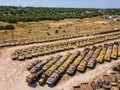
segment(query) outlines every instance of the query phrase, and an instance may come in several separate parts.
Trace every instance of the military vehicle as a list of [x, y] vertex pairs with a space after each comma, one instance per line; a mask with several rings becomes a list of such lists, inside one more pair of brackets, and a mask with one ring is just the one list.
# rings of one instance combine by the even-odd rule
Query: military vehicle
[[85, 71], [87, 64], [90, 58], [94, 52], [96, 48], [96, 47], [93, 46], [92, 48], [87, 54], [84, 58], [80, 63], [78, 67], [77, 68], [78, 71], [83, 72]]
[[30, 71], [32, 74], [35, 73], [42, 68], [44, 64], [42, 62], [38, 62], [40, 63], [36, 64], [33, 68], [32, 67]]
[[31, 54], [32, 54], [33, 57], [37, 57], [38, 55], [37, 50], [32, 50]]
[[81, 52], [77, 51], [76, 52], [71, 54], [69, 57], [58, 69], [59, 72], [64, 73], [65, 71], [68, 67], [74, 60], [76, 58], [76, 56], [77, 58], [80, 53]]
[[39, 78], [40, 78], [40, 77], [43, 73], [44, 71], [43, 70], [39, 70], [38, 72], [31, 74], [31, 73], [26, 77], [26, 81], [29, 83], [31, 83]]
[[118, 43], [118, 56], [120, 56], [120, 40]]
[[24, 53], [20, 53], [18, 57], [18, 60], [25, 60], [25, 53], [23, 52]]
[[[52, 61], [53, 57], [48, 57], [49, 58], [44, 61], [41, 60], [42, 61], [37, 64], [34, 67], [31, 68], [31, 70], [30, 70], [31, 73], [35, 73], [40, 70], [42, 67], [44, 68], [45, 67], [45, 63], [46, 65], [49, 64]], [[47, 63], [47, 64], [46, 63]]]
[[45, 76], [48, 77], [59, 67], [55, 65], [53, 65], [45, 72], [44, 73]]
[[[43, 73], [45, 70], [42, 69], [43, 67], [41, 69], [37, 68], [35, 68], [39, 65], [40, 65], [44, 64], [42, 65], [44, 65], [50, 62], [53, 58], [51, 55], [50, 57], [49, 57], [45, 60], [41, 60], [41, 61], [42, 64], [41, 64], [37, 63], [37, 64], [33, 66], [33, 67], [29, 70], [33, 72], [33, 71], [35, 72], [31, 74], [31, 73], [26, 77], [26, 81], [29, 83], [33, 82], [34, 81], [40, 77]], [[38, 66], [40, 67], [42, 66]], [[36, 67], [36, 65], [37, 65], [37, 66]], [[47, 67], [47, 69], [48, 69], [48, 68]]]
[[18, 58], [19, 54], [16, 50], [12, 55], [12, 60], [16, 60]]
[[117, 59], [118, 53], [118, 42], [114, 42], [114, 43], [111, 54], [111, 58], [113, 59]]
[[40, 60], [37, 60], [33, 62], [28, 65], [27, 66], [27, 70], [29, 70], [34, 66], [40, 62]]
[[96, 62], [95, 62], [97, 57], [98, 57], [99, 54], [102, 48], [101, 44], [100, 46], [98, 46], [96, 50], [95, 50], [93, 54], [89, 60], [87, 64], [87, 67], [92, 68], [94, 68]]
[[70, 75], [73, 75], [77, 67], [82, 60], [88, 52], [89, 50], [89, 48], [85, 48], [82, 52], [74, 61], [69, 67], [66, 72]]
[[27, 51], [25, 54], [26, 59], [28, 59], [32, 58], [32, 56], [31, 51]]
[[58, 66], [58, 67], [62, 65], [67, 59], [71, 54], [72, 53], [68, 52], [61, 58], [59, 58], [61, 59], [54, 64]]
[[[43, 82], [45, 82], [50, 75], [52, 75], [52, 73], [56, 70], [58, 66], [52, 64], [56, 63], [56, 61], [58, 61], [62, 56], [61, 55], [57, 55], [52, 61], [53, 62], [49, 62], [47, 66], [47, 63], [42, 69], [44, 72], [39, 80], [39, 83], [40, 85], [44, 83]], [[42, 80], [42, 83], [41, 81]]]
[[106, 53], [108, 45], [106, 43], [100, 53], [96, 59], [97, 62], [99, 63], [103, 63], [104, 57]]
[[56, 64], [56, 61], [60, 59], [62, 56], [61, 55], [57, 55], [57, 56], [53, 58], [50, 62], [44, 65], [42, 69], [45, 71], [51, 67], [55, 62]]
[[104, 60], [109, 61], [111, 61], [111, 56], [113, 45], [111, 42], [108, 46], [108, 48], [105, 55]]
[[55, 85], [55, 84], [60, 77], [61, 76], [62, 76], [60, 72], [56, 70], [47, 80], [46, 83], [51, 86], [52, 84], [52, 86]]

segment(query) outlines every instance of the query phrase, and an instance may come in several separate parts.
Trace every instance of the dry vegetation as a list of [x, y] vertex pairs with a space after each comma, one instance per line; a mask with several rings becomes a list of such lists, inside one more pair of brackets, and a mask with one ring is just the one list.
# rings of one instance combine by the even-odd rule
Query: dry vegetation
[[[43, 38], [44, 36], [49, 37], [63, 35], [79, 33], [89, 31], [89, 32], [94, 31], [109, 30], [119, 27], [120, 25], [119, 21], [116, 21], [105, 19], [101, 17], [95, 17], [93, 18], [77, 19], [68, 19], [56, 21], [51, 20], [35, 22], [18, 22], [17, 24], [13, 24], [15, 27], [14, 33], [15, 39], [29, 39], [34, 38], [32, 39], [39, 38]], [[1, 30], [0, 33], [0, 38], [2, 41], [2, 37], [1, 32], [5, 33], [4, 34], [4, 39], [7, 40], [12, 40], [11, 35], [11, 31], [9, 31]], [[8, 23], [0, 22], [0, 25], [4, 25]], [[56, 34], [55, 35], [55, 30], [58, 30], [58, 33]], [[49, 33], [49, 35], [46, 34]]]

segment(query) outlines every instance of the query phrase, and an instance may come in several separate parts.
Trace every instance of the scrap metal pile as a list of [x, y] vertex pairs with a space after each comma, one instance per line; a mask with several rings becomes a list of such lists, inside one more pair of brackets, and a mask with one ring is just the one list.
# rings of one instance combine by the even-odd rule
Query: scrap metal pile
[[83, 83], [82, 83], [79, 85], [73, 87], [74, 90], [120, 90], [120, 63], [119, 63], [112, 68], [114, 70], [110, 72], [111, 73], [105, 74], [96, 79], [89, 82]]

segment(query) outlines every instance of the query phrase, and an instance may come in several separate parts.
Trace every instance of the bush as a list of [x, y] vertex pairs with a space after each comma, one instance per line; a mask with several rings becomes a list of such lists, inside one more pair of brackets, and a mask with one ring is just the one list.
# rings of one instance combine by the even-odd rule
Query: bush
[[63, 30], [64, 33], [67, 31]]
[[57, 30], [55, 30], [55, 34], [58, 34], [59, 31]]
[[7, 25], [5, 26], [0, 26], [0, 30], [4, 29], [8, 30], [6, 29], [14, 29], [14, 26], [12, 25]]
[[47, 35], [50, 35], [49, 31], [48, 33], [47, 31]]

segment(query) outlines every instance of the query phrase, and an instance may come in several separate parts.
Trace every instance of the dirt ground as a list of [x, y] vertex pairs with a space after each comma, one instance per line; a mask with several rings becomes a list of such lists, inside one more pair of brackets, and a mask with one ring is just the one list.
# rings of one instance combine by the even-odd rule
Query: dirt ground
[[[73, 85], [74, 86], [80, 84], [81, 82], [85, 82], [95, 78], [97, 76], [102, 74], [110, 69], [115, 63], [120, 62], [120, 60], [116, 60], [115, 62], [115, 60], [110, 63], [106, 63], [99, 66], [94, 69], [82, 74], [81, 73], [78, 75], [68, 79], [69, 80], [63, 81], [61, 83], [61, 84], [54, 87], [53, 88], [49, 87], [46, 85], [42, 87], [38, 85], [34, 85], [30, 86], [27, 84], [25, 80], [26, 80], [26, 76], [27, 76], [29, 72], [26, 70], [26, 66], [31, 62], [37, 59], [22, 61], [24, 62], [16, 61], [12, 61], [11, 56], [12, 53], [17, 49], [25, 48], [28, 47], [36, 45], [42, 45], [40, 44], [33, 44], [31, 45], [20, 46], [5, 48], [0, 50], [1, 54], [0, 52], [0, 90], [61, 90], [63, 88], [65, 90], [71, 90]], [[46, 58], [47, 56], [43, 57], [36, 58], [39, 59]], [[65, 54], [65, 52], [61, 52], [60, 54]], [[76, 50], [72, 50], [69, 52], [73, 52]], [[81, 50], [82, 50], [82, 48], [78, 49]], [[46, 44], [48, 43], [43, 43]]]

